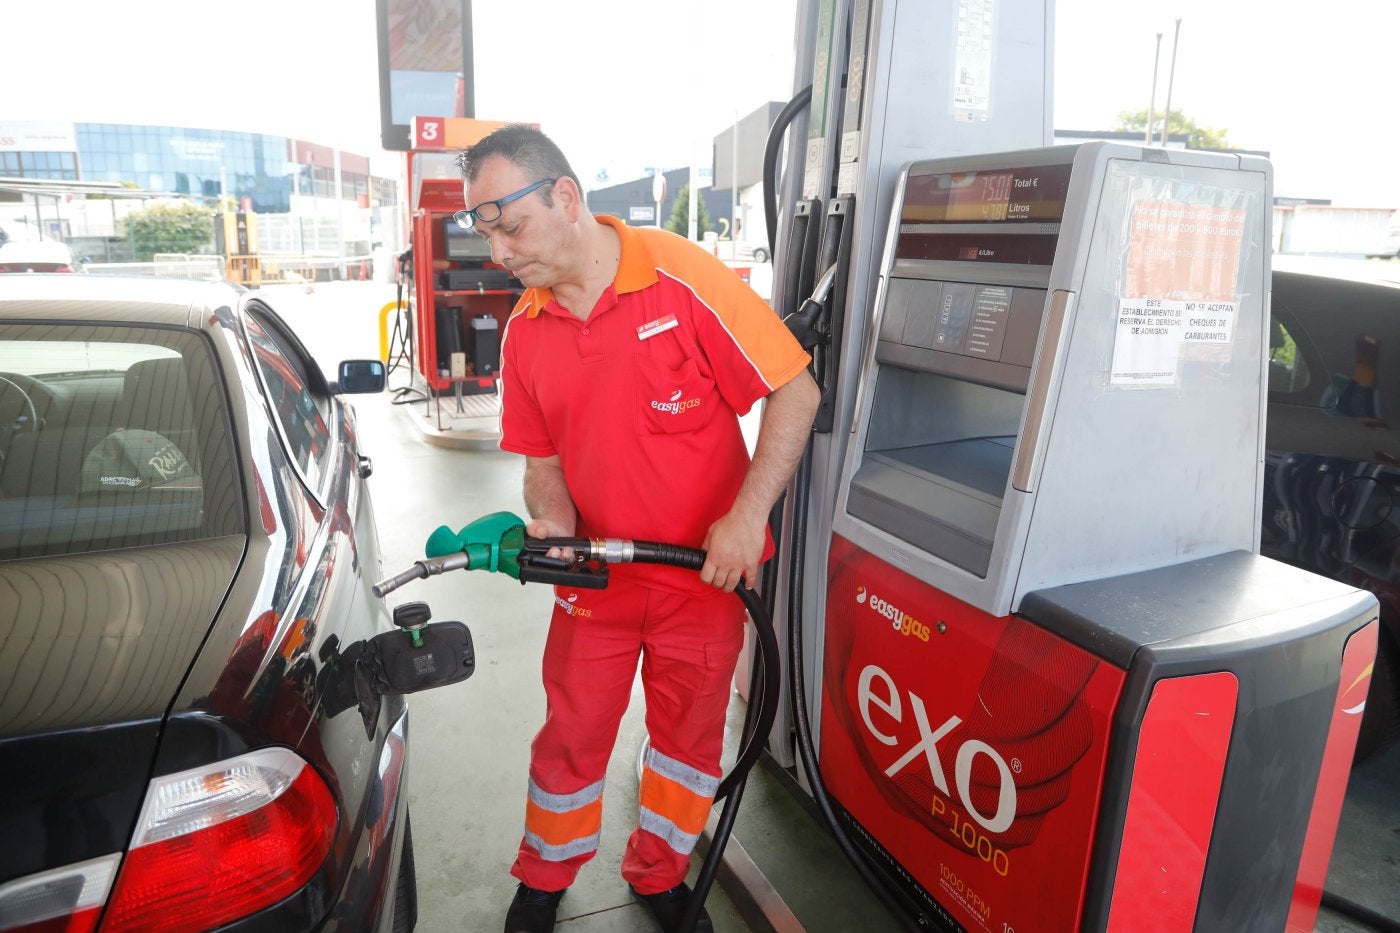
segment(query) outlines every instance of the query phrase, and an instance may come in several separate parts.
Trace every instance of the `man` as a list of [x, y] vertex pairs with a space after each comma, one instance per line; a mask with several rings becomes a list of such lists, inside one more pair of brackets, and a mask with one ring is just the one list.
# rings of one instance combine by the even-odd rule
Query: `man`
[[[805, 447], [820, 393], [805, 369], [809, 359], [772, 310], [728, 268], [691, 242], [657, 229], [630, 229], [614, 218], [590, 214], [576, 176], [558, 147], [536, 129], [510, 125], [460, 155], [467, 209], [457, 216], [489, 241], [492, 257], [528, 287], [504, 328], [502, 343], [502, 448], [525, 456], [524, 494], [532, 537], [586, 536], [669, 542], [707, 550], [702, 571], [631, 563], [614, 568], [608, 590], [558, 589], [543, 661], [548, 716], [532, 744], [525, 833], [511, 872], [520, 882], [507, 916], [506, 932], [552, 930], [558, 902], [582, 865], [596, 854], [602, 819], [603, 778], [640, 656], [650, 742], [639, 793], [640, 824], [628, 841], [621, 874], [666, 930], [676, 927], [687, 901], [689, 857], [717, 789], [729, 686], [743, 638], [744, 607], [731, 593], [773, 552], [766, 520]], [[738, 416], [767, 397], [752, 463], [739, 429]], [[703, 914], [697, 929], [712, 928]]]

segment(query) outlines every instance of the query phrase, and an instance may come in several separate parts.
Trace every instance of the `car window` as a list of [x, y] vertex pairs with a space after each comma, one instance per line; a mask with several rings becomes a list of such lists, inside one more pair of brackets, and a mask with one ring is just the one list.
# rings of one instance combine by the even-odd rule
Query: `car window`
[[207, 344], [200, 335], [178, 330], [85, 324], [0, 324], [0, 559], [76, 553], [243, 533], [245, 509], [231, 450], [229, 421], [224, 394]]
[[248, 334], [259, 370], [264, 380], [271, 405], [283, 431], [291, 455], [298, 465], [311, 488], [318, 489], [330, 449], [330, 435], [322, 409], [326, 402], [318, 399], [308, 386], [309, 382], [304, 364], [298, 355], [283, 348], [274, 336], [274, 330], [252, 313], [246, 317]]
[[1297, 340], [1288, 325], [1275, 316], [1271, 321], [1268, 375], [1268, 390], [1270, 394], [1292, 394], [1306, 389], [1310, 381], [1306, 358], [1300, 351]]

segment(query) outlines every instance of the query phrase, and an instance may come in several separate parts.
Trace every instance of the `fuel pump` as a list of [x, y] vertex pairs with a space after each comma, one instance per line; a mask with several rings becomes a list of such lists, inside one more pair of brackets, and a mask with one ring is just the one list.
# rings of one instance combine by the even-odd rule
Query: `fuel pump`
[[415, 375], [432, 395], [451, 391], [466, 395], [495, 396], [501, 329], [522, 289], [504, 268], [492, 263], [487, 242], [454, 222], [453, 213], [465, 208], [460, 171], [456, 164], [456, 154], [507, 123], [460, 118], [414, 116], [412, 124], [413, 149], [405, 153], [412, 271], [411, 297]]
[[[1049, 148], [1049, 2], [910, 3], [815, 0], [800, 7], [797, 87], [812, 82], [809, 116], [793, 119], [786, 172], [779, 183], [778, 304], [783, 315], [812, 319], [830, 433], [816, 433], [783, 509], [774, 616], [788, 624], [794, 717], [774, 728], [769, 748], [821, 802], [844, 849], [918, 923], [946, 930], [1312, 929], [1376, 644], [1376, 603], [1371, 594], [1258, 557], [1272, 170], [1260, 158], [1103, 145]], [[820, 313], [797, 314], [796, 303], [829, 268], [832, 290]]]

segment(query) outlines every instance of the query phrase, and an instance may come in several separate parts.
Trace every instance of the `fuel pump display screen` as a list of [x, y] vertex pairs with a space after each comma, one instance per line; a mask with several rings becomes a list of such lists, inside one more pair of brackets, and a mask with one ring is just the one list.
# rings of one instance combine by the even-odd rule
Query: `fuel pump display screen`
[[1058, 223], [1062, 220], [1071, 167], [1068, 163], [982, 172], [977, 171], [909, 176], [901, 217], [901, 224], [952, 223]]
[[1071, 169], [1067, 163], [1031, 167], [935, 174], [910, 174], [906, 186], [895, 258], [902, 260], [947, 261], [1037, 265], [1049, 265], [1053, 262]]

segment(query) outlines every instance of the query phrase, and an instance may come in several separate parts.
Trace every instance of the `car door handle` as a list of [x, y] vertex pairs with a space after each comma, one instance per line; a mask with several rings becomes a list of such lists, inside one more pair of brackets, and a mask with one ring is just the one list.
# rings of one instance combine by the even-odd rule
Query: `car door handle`
[[373, 465], [372, 461], [369, 457], [362, 455], [358, 455], [358, 466], [357, 471], [360, 478], [365, 479], [369, 478], [373, 472]]

